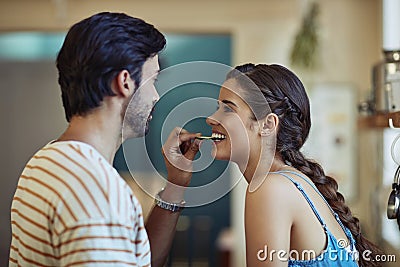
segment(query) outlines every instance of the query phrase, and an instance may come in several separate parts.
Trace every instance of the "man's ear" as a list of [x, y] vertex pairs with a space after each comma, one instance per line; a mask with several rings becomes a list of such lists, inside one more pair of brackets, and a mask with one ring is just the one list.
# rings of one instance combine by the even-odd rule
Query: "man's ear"
[[269, 113], [261, 122], [260, 135], [263, 136], [267, 136], [276, 131], [279, 121], [279, 119], [277, 115], [273, 113]]
[[119, 95], [126, 97], [132, 95], [135, 90], [135, 84], [134, 80], [131, 79], [130, 74], [127, 70], [121, 70], [123, 71], [119, 72], [115, 79], [114, 85], [115, 83], [115, 85], [113, 89], [116, 94]]

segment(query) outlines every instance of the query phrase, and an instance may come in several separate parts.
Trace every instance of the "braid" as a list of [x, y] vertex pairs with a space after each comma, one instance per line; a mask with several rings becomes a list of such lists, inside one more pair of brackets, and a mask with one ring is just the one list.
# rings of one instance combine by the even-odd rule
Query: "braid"
[[370, 250], [372, 253], [370, 258], [374, 258], [374, 256], [382, 253], [379, 248], [369, 241], [362, 235], [360, 226], [359, 219], [353, 216], [349, 208], [345, 203], [343, 195], [337, 191], [338, 185], [336, 181], [332, 177], [325, 175], [325, 174], [321, 166], [317, 163], [306, 159], [300, 151], [296, 150], [286, 150], [281, 152], [283, 159], [310, 178], [324, 197], [333, 210], [337, 213], [341, 221], [351, 232], [356, 242], [356, 247], [360, 255], [359, 260], [360, 266], [382, 266], [379, 262], [366, 261], [362, 256], [365, 250]]
[[316, 162], [305, 158], [300, 149], [307, 137], [303, 134], [304, 122], [299, 115], [302, 112], [292, 111], [297, 109], [291, 105], [290, 101], [283, 99], [274, 111], [278, 113], [282, 119], [277, 139], [277, 148], [281, 155], [283, 160], [310, 178], [320, 192], [333, 210], [337, 213], [343, 225], [349, 229], [356, 242], [356, 247], [359, 254], [359, 266], [382, 266], [379, 262], [368, 261], [362, 257], [364, 250], [372, 251], [370, 257], [373, 258], [377, 255], [383, 254], [378, 247], [368, 240], [362, 234], [359, 219], [353, 216], [350, 208], [346, 205], [344, 196], [338, 190], [338, 185], [335, 179], [326, 175], [322, 167]]

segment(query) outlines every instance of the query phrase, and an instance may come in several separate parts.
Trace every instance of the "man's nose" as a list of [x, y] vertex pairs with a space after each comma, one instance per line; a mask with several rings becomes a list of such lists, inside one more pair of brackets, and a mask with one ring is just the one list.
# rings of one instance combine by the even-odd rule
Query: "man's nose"
[[153, 103], [154, 103], [158, 102], [160, 98], [158, 93], [155, 89], [155, 95], [153, 97]]

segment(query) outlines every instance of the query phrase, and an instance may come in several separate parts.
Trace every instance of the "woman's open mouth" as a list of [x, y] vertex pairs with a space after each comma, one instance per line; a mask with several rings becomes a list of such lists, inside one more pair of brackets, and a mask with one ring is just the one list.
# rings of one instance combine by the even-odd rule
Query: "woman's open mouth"
[[218, 143], [216, 142], [220, 142], [226, 139], [226, 135], [219, 133], [213, 132], [211, 136], [211, 138], [214, 142]]
[[210, 136], [199, 136], [195, 137], [196, 139], [205, 140], [211, 140], [215, 142], [219, 142], [225, 140], [226, 138], [227, 137], [223, 134], [217, 133], [212, 133], [212, 135]]

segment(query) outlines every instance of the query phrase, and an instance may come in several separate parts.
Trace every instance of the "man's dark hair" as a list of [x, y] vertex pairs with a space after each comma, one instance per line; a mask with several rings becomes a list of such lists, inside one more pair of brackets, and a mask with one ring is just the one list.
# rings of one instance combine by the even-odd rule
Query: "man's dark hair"
[[115, 95], [111, 88], [111, 82], [120, 71], [128, 70], [137, 88], [141, 81], [143, 63], [148, 59], [156, 55], [165, 47], [166, 41], [164, 36], [153, 26], [140, 19], [131, 17], [122, 13], [103, 12], [96, 14], [73, 25], [68, 32], [62, 47], [57, 57], [57, 66], [59, 74], [58, 81], [61, 87], [63, 104], [68, 123], [73, 115], [84, 115], [94, 108], [98, 107], [105, 96], [111, 96]]

